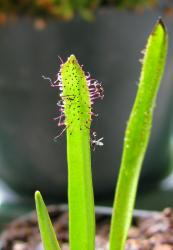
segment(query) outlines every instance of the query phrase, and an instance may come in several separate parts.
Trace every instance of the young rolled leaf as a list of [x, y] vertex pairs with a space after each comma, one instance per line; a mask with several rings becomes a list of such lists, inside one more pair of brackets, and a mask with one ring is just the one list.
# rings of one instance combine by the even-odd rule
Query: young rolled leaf
[[36, 191], [35, 194], [35, 199], [37, 215], [39, 227], [41, 235], [42, 242], [43, 244], [44, 250], [61, 250], [54, 230], [52, 224], [46, 207], [42, 197], [39, 191]]
[[54, 86], [59, 86], [61, 91], [61, 100], [58, 104], [61, 114], [58, 118], [58, 126], [64, 125], [65, 127], [67, 135], [67, 148], [68, 170], [68, 195], [69, 217], [69, 230], [70, 250], [95, 250], [95, 220], [94, 203], [92, 181], [90, 147], [90, 131], [91, 119], [93, 114], [92, 109], [93, 100], [103, 97], [102, 93], [102, 89], [99, 83], [90, 79], [90, 74], [86, 75], [73, 54], [71, 55], [65, 63], [62, 63], [57, 79], [54, 84]]
[[149, 37], [144, 55], [143, 64], [137, 94], [126, 129], [124, 143], [122, 159], [120, 169], [113, 209], [113, 213], [111, 222], [110, 239], [110, 250], [125, 250], [125, 243], [129, 227], [130, 226], [138, 182], [142, 164], [148, 143], [152, 125], [153, 111], [155, 106], [155, 102], [159, 87], [164, 68], [167, 51], [167, 33], [164, 25], [161, 19], [159, 19]]

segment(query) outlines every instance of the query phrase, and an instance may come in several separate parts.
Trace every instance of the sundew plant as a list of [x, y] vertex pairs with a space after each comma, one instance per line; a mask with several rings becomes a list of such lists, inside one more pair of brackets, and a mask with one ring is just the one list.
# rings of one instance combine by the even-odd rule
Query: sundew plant
[[[92, 182], [91, 167], [90, 144], [102, 145], [101, 139], [97, 140], [96, 135], [90, 131], [91, 122], [94, 115], [92, 108], [95, 99], [103, 99], [103, 87], [95, 80], [91, 79], [90, 74], [85, 74], [74, 55], [71, 55], [66, 62], [62, 63], [55, 82], [50, 84], [54, 87], [58, 87], [60, 91], [60, 100], [58, 103], [60, 114], [56, 119], [59, 126], [63, 126], [61, 133], [66, 131], [67, 141], [68, 181], [69, 230], [69, 242], [71, 250], [95, 250], [95, 220], [93, 190]], [[124, 250], [128, 231], [131, 223], [138, 182], [142, 164], [147, 147], [150, 135], [154, 108], [158, 91], [164, 68], [167, 51], [167, 33], [164, 25], [161, 19], [159, 19], [150, 34], [143, 55], [141, 74], [138, 86], [137, 94], [135, 100], [126, 129], [120, 170], [115, 195], [110, 230], [109, 250]], [[44, 202], [39, 191], [36, 191], [35, 196], [37, 214], [40, 231], [43, 244], [45, 250], [60, 250], [61, 248], [58, 242]]]

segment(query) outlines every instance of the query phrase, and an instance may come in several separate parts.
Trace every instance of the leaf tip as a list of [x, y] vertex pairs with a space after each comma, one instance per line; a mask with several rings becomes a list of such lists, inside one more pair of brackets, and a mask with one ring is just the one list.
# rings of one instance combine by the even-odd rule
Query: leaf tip
[[167, 31], [166, 27], [162, 19], [162, 17], [159, 17], [157, 21], [157, 24], [162, 26], [163, 29], [166, 33]]
[[163, 17], [158, 17], [157, 21], [151, 33], [151, 35], [154, 35], [156, 31], [158, 28], [159, 27], [161, 27], [164, 33], [167, 33], [167, 29], [165, 24], [162, 18]]
[[69, 62], [73, 63], [77, 61], [77, 60], [75, 56], [75, 55], [71, 54], [73, 55], [70, 55], [68, 58], [68, 62]]
[[38, 199], [42, 198], [40, 191], [36, 190], [38, 191], [35, 191], [35, 199], [37, 202]]

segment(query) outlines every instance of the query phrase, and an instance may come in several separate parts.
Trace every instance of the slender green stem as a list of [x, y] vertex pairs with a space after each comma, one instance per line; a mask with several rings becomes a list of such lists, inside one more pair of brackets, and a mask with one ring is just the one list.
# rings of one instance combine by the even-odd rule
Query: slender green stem
[[136, 193], [141, 167], [148, 143], [152, 124], [153, 110], [154, 110], [155, 102], [162, 75], [164, 68], [167, 49], [167, 34], [162, 21], [159, 19], [148, 39], [145, 53], [137, 95], [135, 101], [127, 126], [125, 136], [122, 159], [120, 169], [113, 209], [113, 213], [111, 222], [110, 239], [110, 250], [125, 250], [125, 242], [131, 221]]

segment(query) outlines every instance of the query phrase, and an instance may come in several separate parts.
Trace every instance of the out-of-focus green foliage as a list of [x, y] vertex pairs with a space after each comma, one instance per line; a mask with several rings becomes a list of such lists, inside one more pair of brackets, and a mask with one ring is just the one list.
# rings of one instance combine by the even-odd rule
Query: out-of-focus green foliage
[[127, 8], [134, 9], [139, 7], [143, 8], [144, 7], [153, 6], [159, 0], [111, 0], [113, 1], [107, 0], [103, 1], [99, 0], [24, 0], [26, 1], [20, 0], [0, 0], [0, 14], [6, 14], [29, 15], [39, 17], [49, 17], [49, 16], [61, 19], [66, 20], [72, 19], [77, 12], [86, 19], [90, 20], [94, 16], [93, 13], [97, 8], [103, 5], [106, 6], [108, 5], [123, 8]]
[[135, 8], [139, 8], [141, 7], [143, 8], [148, 7], [152, 7], [159, 1], [155, 0], [146, 0], [148, 1], [144, 0], [115, 0], [116, 7], [117, 6], [123, 8], [131, 8], [129, 9], [133, 8], [131, 9]]

